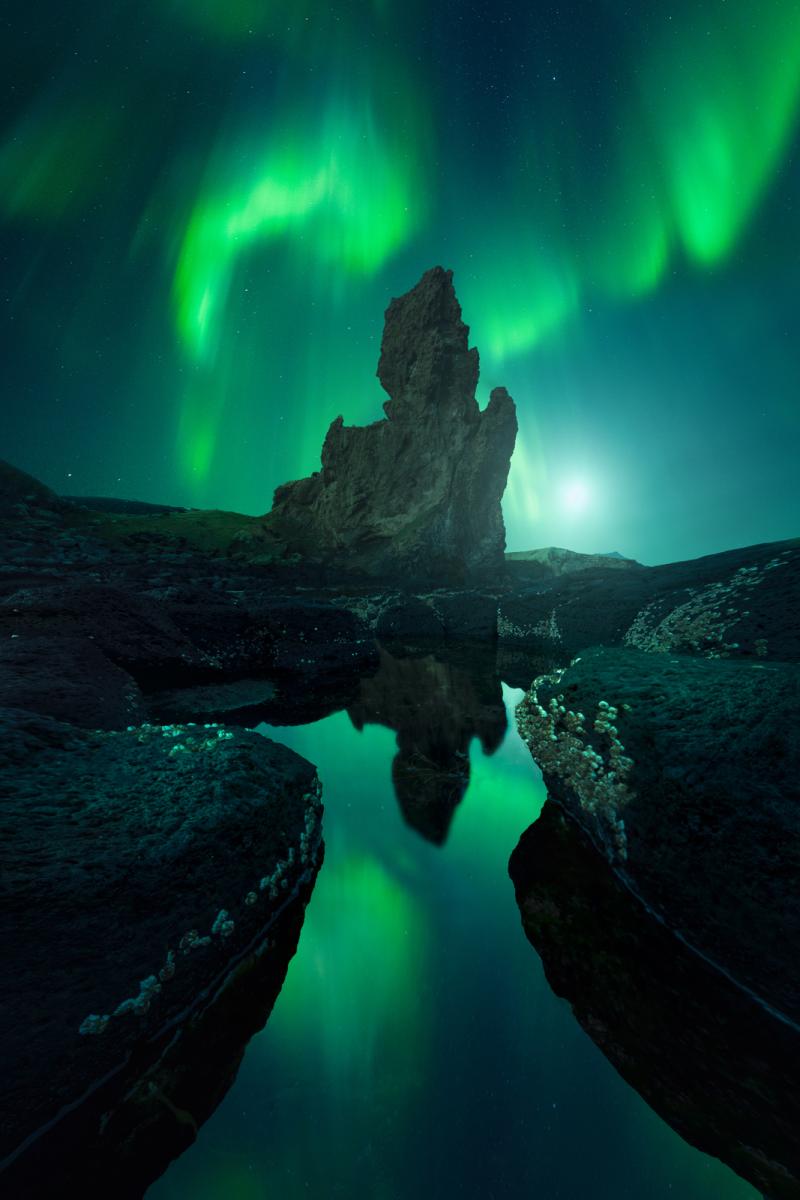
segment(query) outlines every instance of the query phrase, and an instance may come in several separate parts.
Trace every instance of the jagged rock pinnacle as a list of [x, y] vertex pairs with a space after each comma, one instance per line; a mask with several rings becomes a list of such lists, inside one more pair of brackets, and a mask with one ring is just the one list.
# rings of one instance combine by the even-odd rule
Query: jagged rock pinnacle
[[365, 427], [347, 427], [340, 416], [330, 426], [323, 445], [321, 472], [278, 488], [267, 521], [270, 531], [294, 552], [367, 575], [431, 581], [465, 580], [502, 569], [505, 538], [500, 502], [506, 482], [517, 429], [515, 404], [503, 387], [493, 390], [487, 409], [481, 412], [475, 398], [480, 363], [477, 349], [468, 347], [468, 333], [454, 289], [451, 272], [436, 266], [426, 272], [415, 287], [387, 307], [377, 374], [389, 398], [384, 404], [385, 418]]

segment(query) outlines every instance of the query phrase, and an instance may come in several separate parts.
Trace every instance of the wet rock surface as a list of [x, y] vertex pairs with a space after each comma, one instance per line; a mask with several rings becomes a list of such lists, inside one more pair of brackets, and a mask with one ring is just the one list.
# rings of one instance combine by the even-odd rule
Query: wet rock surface
[[796, 1134], [800, 1117], [800, 1030], [777, 1017], [688, 948], [632, 896], [576, 825], [550, 802], [539, 819], [523, 836], [509, 863], [525, 933], [541, 957], [550, 987], [570, 1003], [577, 1020], [623, 1077], [688, 1143], [721, 1159], [772, 1200], [796, 1200], [800, 1193], [800, 1150]]
[[181, 1025], [138, 1045], [122, 1069], [51, 1126], [8, 1166], [2, 1178], [7, 1195], [52, 1197], [54, 1176], [62, 1193], [104, 1199], [109, 1196], [138, 1200], [176, 1157], [188, 1149], [234, 1082], [249, 1040], [264, 1026], [283, 985], [288, 965], [296, 950], [312, 884], [301, 885], [295, 898], [278, 912], [254, 947], [241, 957], [213, 994], [202, 998]]
[[579, 822], [634, 891], [687, 941], [781, 1012], [800, 1021], [800, 909], [795, 884], [800, 868], [800, 678], [795, 664], [700, 659], [615, 648], [599, 648], [583, 653], [569, 668], [540, 680], [517, 711], [519, 727], [544, 775], [549, 793]]
[[4, 846], [3, 909], [7, 919], [6, 960], [15, 969], [4, 973], [2, 1157], [11, 1156], [112, 1076], [122, 1079], [131, 1058], [187, 1020], [263, 937], [280, 910], [313, 881], [321, 855], [321, 791], [313, 765], [289, 750], [258, 735], [217, 726], [140, 726], [127, 731], [89, 732], [20, 710], [5, 710], [0, 741], [4, 786], [0, 810], [0, 831]]
[[310, 477], [277, 488], [273, 508], [265, 523], [267, 530], [291, 551], [336, 564], [342, 569], [387, 578], [405, 574], [412, 578], [442, 581], [492, 573], [502, 569], [505, 535], [500, 503], [505, 487], [517, 430], [515, 407], [504, 388], [494, 388], [486, 410], [480, 411], [474, 396], [479, 370], [477, 350], [468, 348], [468, 334], [452, 284], [452, 272], [436, 267], [426, 272], [416, 287], [388, 307], [377, 374], [390, 399], [384, 403], [385, 419], [364, 427], [346, 427], [339, 416], [330, 426], [322, 450], [322, 469]]

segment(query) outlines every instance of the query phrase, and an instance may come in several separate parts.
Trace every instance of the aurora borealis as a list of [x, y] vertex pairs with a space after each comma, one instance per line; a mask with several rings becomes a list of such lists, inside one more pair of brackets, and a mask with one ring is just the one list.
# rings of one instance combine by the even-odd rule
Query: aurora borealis
[[[58, 490], [265, 512], [275, 485], [315, 470], [325, 429], [338, 413], [354, 424], [380, 417], [382, 393], [374, 377], [384, 308], [434, 262], [449, 266], [482, 363], [480, 398], [503, 383], [517, 400], [521, 430], [505, 504], [509, 549], [557, 543], [588, 552], [616, 549], [651, 563], [796, 534], [800, 511], [794, 479], [800, 442], [796, 305], [800, 8], [787, 0], [627, 5], [620, 0], [531, 6], [355, 0], [345, 6], [283, 0], [115, 0], [104, 6], [47, 4], [6, 17], [2, 51], [7, 100], [0, 138], [0, 226], [3, 250], [4, 455]], [[559, 497], [580, 484], [589, 500], [579, 511], [565, 508]]]

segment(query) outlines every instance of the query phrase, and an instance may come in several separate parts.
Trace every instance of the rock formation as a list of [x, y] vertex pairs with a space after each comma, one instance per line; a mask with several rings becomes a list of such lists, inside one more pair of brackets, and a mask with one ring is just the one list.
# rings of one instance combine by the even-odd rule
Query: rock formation
[[622, 570], [609, 564], [544, 577], [541, 564], [508, 560], [508, 588], [498, 606], [498, 637], [502, 644], [528, 647], [552, 658], [561, 666], [589, 646], [624, 645], [656, 653], [678, 653], [713, 659], [730, 658], [789, 661], [800, 660], [800, 626], [796, 617], [800, 592], [800, 542], [796, 539], [741, 548], [696, 559], [650, 567], [635, 565]]
[[638, 902], [568, 817], [549, 801], [538, 820], [523, 836], [509, 863], [525, 932], [540, 955], [550, 987], [570, 1003], [576, 1019], [630, 1086], [691, 1145], [720, 1159], [773, 1200], [796, 1200], [800, 1192], [800, 1146], [796, 1133], [800, 1119], [800, 1032], [691, 950]]
[[694, 948], [797, 1027], [800, 1022], [800, 909], [795, 882], [800, 871], [800, 682], [796, 662], [717, 660], [612, 647], [585, 650], [569, 667], [538, 679], [516, 711], [519, 728], [544, 776], [549, 795], [586, 831], [624, 882], [652, 911]]
[[[0, 709], [0, 768], [4, 781], [0, 811], [6, 866], [0, 892], [7, 918], [6, 963], [0, 998], [6, 1016], [0, 1038], [4, 1071], [0, 1095], [0, 1167], [2, 1195], [50, 1196], [62, 1153], [75, 1161], [82, 1187], [66, 1190], [85, 1195], [142, 1195], [130, 1182], [114, 1148], [152, 1118], [135, 1102], [118, 1133], [104, 1138], [110, 1114], [130, 1100], [133, 1081], [157, 1064], [141, 1097], [147, 1103], [170, 1091], [161, 1056], [182, 1028], [191, 1031], [208, 1004], [259, 945], [269, 958], [275, 920], [291, 905], [298, 923], [322, 858], [320, 785], [313, 765], [290, 750], [255, 733], [210, 725], [140, 726], [118, 731], [88, 731], [21, 709]], [[275, 998], [296, 940], [278, 950], [270, 1002]], [[208, 1103], [196, 1092], [188, 1101], [195, 1126], [221, 1097], [215, 1089]], [[89, 1185], [99, 1158], [113, 1177], [95, 1191]], [[49, 1171], [49, 1185], [33, 1188], [26, 1176]], [[156, 1166], [156, 1175], [173, 1152], [167, 1147]]]
[[504, 738], [507, 722], [500, 681], [496, 673], [493, 647], [481, 656], [473, 651], [467, 662], [447, 661], [436, 655], [396, 658], [381, 647], [379, 671], [371, 678], [361, 680], [358, 698], [347, 709], [354, 727], [360, 731], [368, 724], [379, 724], [396, 731], [398, 752], [392, 764], [393, 783], [402, 814], [408, 825], [434, 844], [441, 845], [446, 841], [453, 816], [467, 789], [470, 777], [469, 747], [474, 736], [478, 738], [485, 754], [493, 754]]
[[377, 374], [390, 399], [384, 403], [385, 418], [365, 427], [346, 427], [341, 416], [332, 422], [322, 447], [322, 469], [309, 477], [277, 487], [266, 527], [291, 551], [371, 576], [458, 580], [502, 571], [505, 537], [500, 501], [505, 487], [517, 429], [515, 404], [503, 387], [494, 389], [487, 408], [481, 412], [474, 396], [479, 373], [478, 350], [468, 347], [468, 328], [462, 321], [450, 271], [435, 266], [405, 296], [393, 300], [387, 310]]

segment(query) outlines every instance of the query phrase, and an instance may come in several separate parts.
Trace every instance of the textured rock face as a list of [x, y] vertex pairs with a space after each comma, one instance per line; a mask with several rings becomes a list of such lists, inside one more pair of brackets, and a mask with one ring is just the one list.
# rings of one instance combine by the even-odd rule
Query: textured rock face
[[643, 908], [569, 819], [548, 801], [538, 820], [523, 836], [509, 863], [525, 932], [540, 955], [550, 987], [570, 1003], [577, 1020], [627, 1082], [690, 1144], [721, 1159], [772, 1200], [796, 1200], [800, 1193], [800, 1032], [704, 961]]
[[500, 502], [505, 487], [517, 429], [515, 406], [505, 389], [495, 388], [483, 413], [474, 398], [479, 371], [478, 350], [468, 347], [468, 327], [463, 323], [450, 272], [435, 266], [408, 294], [392, 301], [387, 311], [377, 375], [390, 398], [384, 405], [386, 418], [365, 427], [345, 427], [340, 416], [330, 426], [322, 450], [322, 469], [310, 477], [278, 487], [267, 523], [270, 531], [291, 550], [371, 575], [391, 577], [403, 574], [418, 579], [461, 579], [502, 570], [505, 538]]
[[795, 663], [708, 660], [609, 647], [585, 651], [565, 670], [540, 678], [516, 712], [520, 730], [543, 773], [548, 792], [586, 831], [620, 876], [645, 903], [689, 944], [796, 1024], [800, 1022], [800, 912], [795, 882], [800, 871], [800, 681]]
[[[214, 726], [143, 726], [116, 732], [87, 731], [18, 709], [0, 711], [0, 769], [5, 783], [0, 800], [0, 826], [7, 862], [0, 893], [7, 919], [6, 962], [13, 965], [0, 984], [0, 1002], [6, 1015], [0, 1041], [4, 1071], [0, 1095], [0, 1172], [29, 1140], [35, 1158], [37, 1138], [102, 1083], [106, 1109], [114, 1110], [143, 1061], [214, 996], [217, 988], [267, 934], [280, 912], [298, 897], [303, 906], [322, 857], [320, 785], [313, 765], [279, 744], [253, 733]], [[82, 1130], [84, 1170], [99, 1124]], [[52, 1190], [6, 1189], [2, 1195], [50, 1195]], [[130, 1195], [114, 1186], [99, 1195]]]
[[800, 657], [800, 628], [796, 616], [800, 599], [800, 541], [796, 539], [741, 548], [697, 559], [651, 567], [597, 568], [562, 573], [548, 580], [529, 573], [536, 565], [510, 557], [508, 562], [511, 590], [499, 601], [498, 634], [501, 644], [530, 647], [564, 664], [585, 648], [597, 645], [624, 645], [652, 652], [689, 654], [705, 658], [733, 658], [797, 662]]

